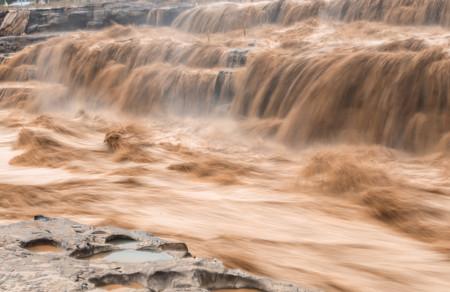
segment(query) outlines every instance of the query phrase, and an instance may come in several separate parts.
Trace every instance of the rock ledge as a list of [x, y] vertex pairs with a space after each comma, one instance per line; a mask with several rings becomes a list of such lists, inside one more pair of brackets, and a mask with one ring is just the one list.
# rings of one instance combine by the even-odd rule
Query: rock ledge
[[34, 221], [26, 221], [0, 227], [0, 291], [73, 291], [100, 290], [117, 286], [130, 291], [200, 291], [213, 291], [219, 289], [231, 289], [244, 288], [270, 292], [292, 292], [309, 291], [289, 284], [277, 282], [266, 278], [251, 275], [245, 272], [225, 268], [222, 263], [216, 260], [209, 260], [192, 257], [184, 243], [168, 242], [145, 232], [128, 230], [112, 227], [94, 227], [80, 224], [70, 220], [35, 215]]

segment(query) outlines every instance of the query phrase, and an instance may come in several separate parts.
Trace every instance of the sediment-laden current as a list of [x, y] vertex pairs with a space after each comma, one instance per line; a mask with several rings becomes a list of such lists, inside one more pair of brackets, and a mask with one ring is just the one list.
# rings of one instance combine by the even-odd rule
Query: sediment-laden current
[[360, 0], [281, 0], [204, 3], [185, 10], [159, 27], [161, 15], [150, 12], [145, 26], [131, 27], [117, 25], [103, 30], [71, 32], [28, 47], [4, 60], [0, 67], [0, 219], [6, 221], [24, 219], [37, 214], [69, 217], [88, 224], [111, 224], [147, 230], [160, 236], [185, 241], [197, 255], [218, 257], [229, 266], [327, 291], [448, 291], [450, 284], [450, 6], [445, 0], [378, 1]]

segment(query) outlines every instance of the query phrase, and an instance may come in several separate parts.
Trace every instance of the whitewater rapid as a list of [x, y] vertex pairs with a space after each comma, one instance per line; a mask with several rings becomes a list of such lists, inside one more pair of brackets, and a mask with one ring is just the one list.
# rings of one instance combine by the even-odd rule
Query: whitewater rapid
[[117, 25], [100, 31], [81, 31], [69, 33], [29, 47], [7, 58], [0, 66], [0, 221], [27, 219], [37, 214], [69, 217], [88, 224], [112, 224], [146, 230], [163, 237], [181, 240], [193, 248], [193, 255], [218, 257], [229, 266], [327, 291], [447, 291], [450, 286], [450, 84], [448, 80], [450, 70], [448, 18], [450, 6], [441, 0], [391, 1], [290, 1], [201, 4], [180, 14], [169, 27], [126, 27]]

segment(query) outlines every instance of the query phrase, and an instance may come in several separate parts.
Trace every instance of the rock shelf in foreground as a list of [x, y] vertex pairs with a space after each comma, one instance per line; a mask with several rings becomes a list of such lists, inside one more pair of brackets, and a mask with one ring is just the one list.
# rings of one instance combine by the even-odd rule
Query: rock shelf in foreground
[[0, 291], [78, 291], [95, 290], [99, 291], [116, 288], [133, 291], [184, 291], [213, 291], [221, 289], [234, 289], [243, 288], [271, 292], [293, 292], [308, 291], [289, 284], [278, 282], [241, 271], [228, 269], [219, 261], [192, 257], [184, 243], [168, 242], [145, 232], [128, 230], [112, 227], [95, 227], [84, 225], [65, 219], [36, 216], [33, 221], [26, 221], [0, 227]]

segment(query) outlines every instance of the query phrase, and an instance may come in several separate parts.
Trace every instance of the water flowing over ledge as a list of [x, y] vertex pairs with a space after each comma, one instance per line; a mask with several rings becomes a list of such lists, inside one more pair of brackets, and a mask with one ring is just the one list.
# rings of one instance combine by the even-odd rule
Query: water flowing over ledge
[[[132, 16], [139, 2], [98, 5], [92, 10], [38, 8], [17, 17], [18, 23], [28, 16], [27, 28], [39, 21], [31, 34], [0, 37], [0, 163], [0, 215], [2, 221], [25, 220], [38, 213], [70, 218], [88, 225], [116, 225], [150, 231], [161, 236], [187, 243], [195, 255], [218, 258], [226, 265], [266, 277], [330, 291], [447, 291], [450, 285], [449, 246], [450, 198], [450, 154], [449, 43], [447, 1], [349, 1], [182, 1], [144, 1], [147, 8]], [[168, 260], [170, 255], [125, 249], [97, 254], [94, 261], [152, 259]], [[117, 283], [97, 278], [98, 289], [145, 289], [145, 283], [132, 277]], [[61, 253], [61, 246], [50, 239], [23, 247], [37, 253]], [[136, 246], [129, 238], [112, 238], [109, 245]], [[106, 22], [87, 24], [94, 15]], [[52, 19], [65, 30], [46, 24]], [[85, 17], [88, 22], [70, 22]]]

